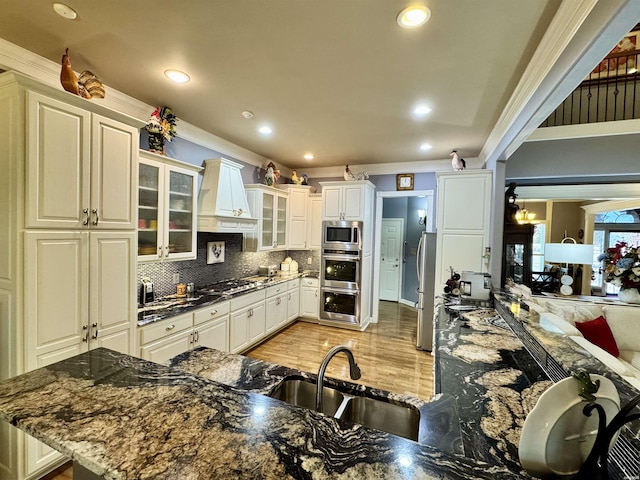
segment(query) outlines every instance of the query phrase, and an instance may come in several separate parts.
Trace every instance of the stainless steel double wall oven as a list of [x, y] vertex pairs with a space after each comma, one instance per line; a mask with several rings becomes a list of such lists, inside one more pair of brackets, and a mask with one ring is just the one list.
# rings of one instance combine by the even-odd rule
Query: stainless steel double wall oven
[[360, 324], [360, 299], [361, 277], [362, 243], [361, 237], [362, 229], [362, 222], [354, 221], [323, 221], [323, 236], [321, 264], [321, 294], [320, 319], [355, 324]]

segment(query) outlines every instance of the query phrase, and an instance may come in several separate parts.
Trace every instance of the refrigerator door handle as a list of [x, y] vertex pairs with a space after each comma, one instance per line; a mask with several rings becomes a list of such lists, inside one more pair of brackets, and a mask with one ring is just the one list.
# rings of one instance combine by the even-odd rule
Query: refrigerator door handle
[[421, 266], [421, 258], [422, 248], [424, 240], [424, 235], [421, 235], [417, 249], [416, 258], [416, 268], [418, 283], [418, 289], [420, 290], [421, 285], [422, 281], [420, 268]]

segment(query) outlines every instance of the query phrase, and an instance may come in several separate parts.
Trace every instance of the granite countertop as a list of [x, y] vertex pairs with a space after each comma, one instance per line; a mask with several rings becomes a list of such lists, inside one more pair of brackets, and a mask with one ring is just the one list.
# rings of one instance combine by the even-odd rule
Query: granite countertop
[[[157, 364], [100, 348], [0, 383], [0, 417], [46, 443], [97, 475], [109, 479], [171, 478], [192, 479], [319, 479], [323, 478], [412, 479], [511, 479], [522, 478], [503, 467], [443, 453], [435, 448], [286, 404], [268, 397], [191, 374], [177, 368]], [[186, 369], [188, 358], [175, 360]], [[195, 352], [192, 364], [203, 353]], [[267, 388], [256, 383], [255, 390]]]
[[178, 315], [226, 301], [236, 297], [267, 288], [274, 285], [298, 278], [317, 275], [317, 272], [311, 271], [304, 271], [300, 272], [279, 275], [272, 277], [256, 276], [246, 278], [262, 283], [254, 288], [233, 294], [211, 295], [201, 294], [197, 294], [191, 297], [171, 295], [164, 297], [149, 305], [138, 308], [138, 316], [137, 323], [138, 327], [174, 317]]
[[480, 308], [468, 311], [457, 311], [441, 305], [436, 328], [436, 391], [454, 396], [457, 401], [464, 448], [466, 456], [494, 465], [502, 465], [507, 467], [521, 478], [530, 478], [519, 463], [518, 448], [521, 430], [527, 415], [543, 392], [553, 384], [528, 353], [524, 346], [497, 312], [490, 308]]

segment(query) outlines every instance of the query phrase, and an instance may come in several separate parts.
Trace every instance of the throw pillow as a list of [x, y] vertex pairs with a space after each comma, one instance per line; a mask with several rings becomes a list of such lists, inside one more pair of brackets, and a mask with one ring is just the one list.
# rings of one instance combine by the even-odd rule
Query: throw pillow
[[576, 322], [575, 326], [587, 340], [603, 349], [615, 357], [619, 357], [619, 351], [614, 337], [604, 317], [600, 316], [598, 318], [584, 322]]

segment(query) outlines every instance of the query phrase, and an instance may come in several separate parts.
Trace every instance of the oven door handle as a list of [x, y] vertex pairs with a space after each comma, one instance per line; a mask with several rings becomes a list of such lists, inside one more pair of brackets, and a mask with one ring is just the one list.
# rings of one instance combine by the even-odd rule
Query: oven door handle
[[339, 261], [360, 261], [361, 259], [360, 255], [325, 255], [321, 255], [323, 259]]
[[360, 290], [357, 288], [343, 288], [325, 287], [321, 287], [321, 291], [324, 292], [329, 292], [341, 294], [358, 295], [360, 295]]

